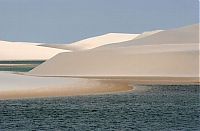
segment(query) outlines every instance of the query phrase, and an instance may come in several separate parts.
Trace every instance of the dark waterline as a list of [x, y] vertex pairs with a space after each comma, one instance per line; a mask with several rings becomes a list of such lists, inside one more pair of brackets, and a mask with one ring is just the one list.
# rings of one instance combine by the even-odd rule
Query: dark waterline
[[40, 64], [44, 62], [43, 60], [37, 60], [33, 61], [32, 60], [28, 61], [0, 61], [0, 64]]
[[128, 93], [111, 94], [91, 96], [67, 97], [56, 98], [36, 99], [14, 100], [0, 101], [0, 130], [147, 130], [145, 131], [154, 130], [200, 130], [200, 121], [199, 116], [200, 112], [199, 93], [200, 87], [196, 85], [194, 86], [190, 85], [180, 86], [149, 86], [137, 87], [135, 91]]

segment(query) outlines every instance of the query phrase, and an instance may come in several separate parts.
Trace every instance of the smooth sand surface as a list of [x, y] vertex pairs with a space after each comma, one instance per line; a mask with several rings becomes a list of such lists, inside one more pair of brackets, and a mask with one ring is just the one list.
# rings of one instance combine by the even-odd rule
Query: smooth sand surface
[[17, 42], [12, 42], [0, 41], [0, 61], [15, 60], [45, 60], [49, 59], [59, 53], [64, 52], [70, 52], [67, 50], [58, 49], [46, 47], [41, 47], [31, 43], [27, 43], [21, 42], [23, 43]]
[[167, 30], [161, 31], [159, 33], [159, 31], [145, 37], [141, 37], [141, 40], [139, 37], [141, 36], [138, 36], [138, 39], [134, 39], [130, 41], [118, 43], [113, 44], [105, 45], [99, 48], [99, 49], [110, 48], [123, 47], [127, 46], [140, 45], [148, 45], [165, 44], [178, 44], [195, 43], [199, 43], [200, 33], [199, 35], [200, 27], [199, 29], [199, 24], [194, 24], [196, 25], [192, 25], [178, 28], [174, 29]]
[[116, 49], [108, 50], [94, 50], [82, 52], [64, 53], [59, 54], [51, 59], [35, 68], [27, 74], [33, 75], [44, 76], [148, 76], [171, 77], [198, 77], [199, 73], [199, 49], [197, 48], [199, 44], [172, 44], [170, 45], [150, 45], [140, 46], [126, 47], [115, 50]]
[[42, 46], [58, 48], [62, 49], [66, 49], [74, 51], [86, 50], [95, 48], [101, 46], [110, 44], [115, 43], [127, 41], [131, 40], [137, 37], [140, 34], [132, 34], [116, 33], [109, 33], [104, 35], [93, 37], [79, 41], [69, 44], [44, 44], [40, 46]]
[[143, 43], [139, 44], [134, 44], [130, 41], [123, 44], [119, 42], [120, 46], [116, 43], [117, 46], [109, 46], [109, 48], [98, 48], [91, 50], [78, 52], [66, 53], [62, 53], [57, 55], [51, 59], [37, 67], [28, 73], [29, 75], [44, 76], [65, 76], [88, 77], [111, 77], [115, 76], [122, 77], [144, 77], [183, 78], [195, 78], [196, 82], [199, 82], [199, 43], [198, 39], [199, 33], [199, 25], [194, 25], [158, 32], [152, 35], [146, 36], [132, 41], [139, 41]]
[[178, 78], [168, 77], [170, 78], [164, 77], [120, 77], [116, 76], [112, 77], [41, 77], [29, 76], [18, 74], [14, 74], [10, 72], [0, 72], [0, 100], [11, 99], [37, 98], [48, 97], [72, 96], [85, 95], [91, 95], [111, 93], [134, 91], [135, 85], [147, 85], [160, 84], [164, 85], [177, 84], [197, 84], [195, 78], [190, 78], [192, 77], [186, 78], [187, 77]]
[[133, 88], [129, 83], [128, 81], [113, 80], [109, 80], [93, 78], [94, 79], [86, 78], [75, 78], [65, 77], [67, 78], [59, 77], [42, 77], [26, 76], [18, 74], [13, 74], [9, 72], [1, 72], [0, 75], [0, 99], [18, 99], [27, 98], [46, 97], [67, 96], [82, 95], [86, 95], [97, 94], [113, 92], [122, 92], [132, 90]]

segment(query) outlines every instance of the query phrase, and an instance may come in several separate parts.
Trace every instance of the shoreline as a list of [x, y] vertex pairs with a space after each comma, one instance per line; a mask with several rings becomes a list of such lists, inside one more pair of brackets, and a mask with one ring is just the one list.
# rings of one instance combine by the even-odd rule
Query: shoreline
[[26, 75], [13, 74], [10, 72], [1, 72], [0, 75], [0, 81], [1, 85], [0, 92], [0, 99], [12, 99], [25, 98], [46, 97], [67, 96], [89, 95], [101, 94], [112, 93], [117, 92], [115, 93], [130, 91], [128, 90], [133, 90], [133, 87], [126, 81], [108, 81], [92, 79], [80, 78], [67, 78], [49, 77], [51, 78], [42, 77], [24, 76]]
[[26, 75], [22, 73], [4, 72], [0, 72], [0, 81], [2, 88], [0, 88], [0, 100], [21, 99], [39, 98], [56, 97], [74, 96], [97, 95], [109, 94], [127, 92], [133, 91], [135, 86], [140, 85], [196, 85], [200, 85], [200, 83], [194, 83], [194, 81], [191, 81], [191, 77], [189, 80], [185, 78], [184, 79], [176, 78], [177, 79], [169, 77], [174, 81], [169, 80], [163, 82], [164, 77], [159, 77], [159, 79], [156, 77], [115, 77], [77, 77], [52, 77], [48, 76], [44, 77], [40, 76], [34, 76]]
[[161, 84], [165, 85], [176, 84], [183, 85], [187, 84], [191, 85], [200, 85], [200, 77], [190, 77], [186, 76], [181, 77], [175, 76], [174, 77], [170, 76], [85, 76], [78, 76], [60, 75], [37, 75], [21, 72], [14, 72], [14, 74], [17, 74], [27, 76], [42, 77], [49, 78], [53, 77], [62, 78], [76, 78], [89, 79], [93, 80], [110, 81], [119, 81], [134, 82], [134, 84]]

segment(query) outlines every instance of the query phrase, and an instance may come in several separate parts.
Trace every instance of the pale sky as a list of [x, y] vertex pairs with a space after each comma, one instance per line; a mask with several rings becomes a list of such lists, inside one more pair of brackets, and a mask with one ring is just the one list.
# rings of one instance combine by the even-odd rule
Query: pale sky
[[140, 33], [144, 31], [159, 29], [169, 29], [192, 24], [199, 23], [199, 0], [0, 0], [0, 40], [15, 41], [37, 42], [48, 43], [68, 43], [86, 38], [111, 32], [130, 33]]

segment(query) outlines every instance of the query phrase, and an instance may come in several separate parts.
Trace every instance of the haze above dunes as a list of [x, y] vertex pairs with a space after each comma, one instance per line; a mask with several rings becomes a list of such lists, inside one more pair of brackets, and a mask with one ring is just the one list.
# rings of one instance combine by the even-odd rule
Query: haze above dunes
[[37, 43], [33, 43], [21, 42], [14, 42], [0, 41], [0, 61], [17, 60], [45, 60], [49, 59], [59, 53], [64, 52], [69, 52], [68, 50], [56, 49], [55, 48], [43, 47], [37, 46]]

